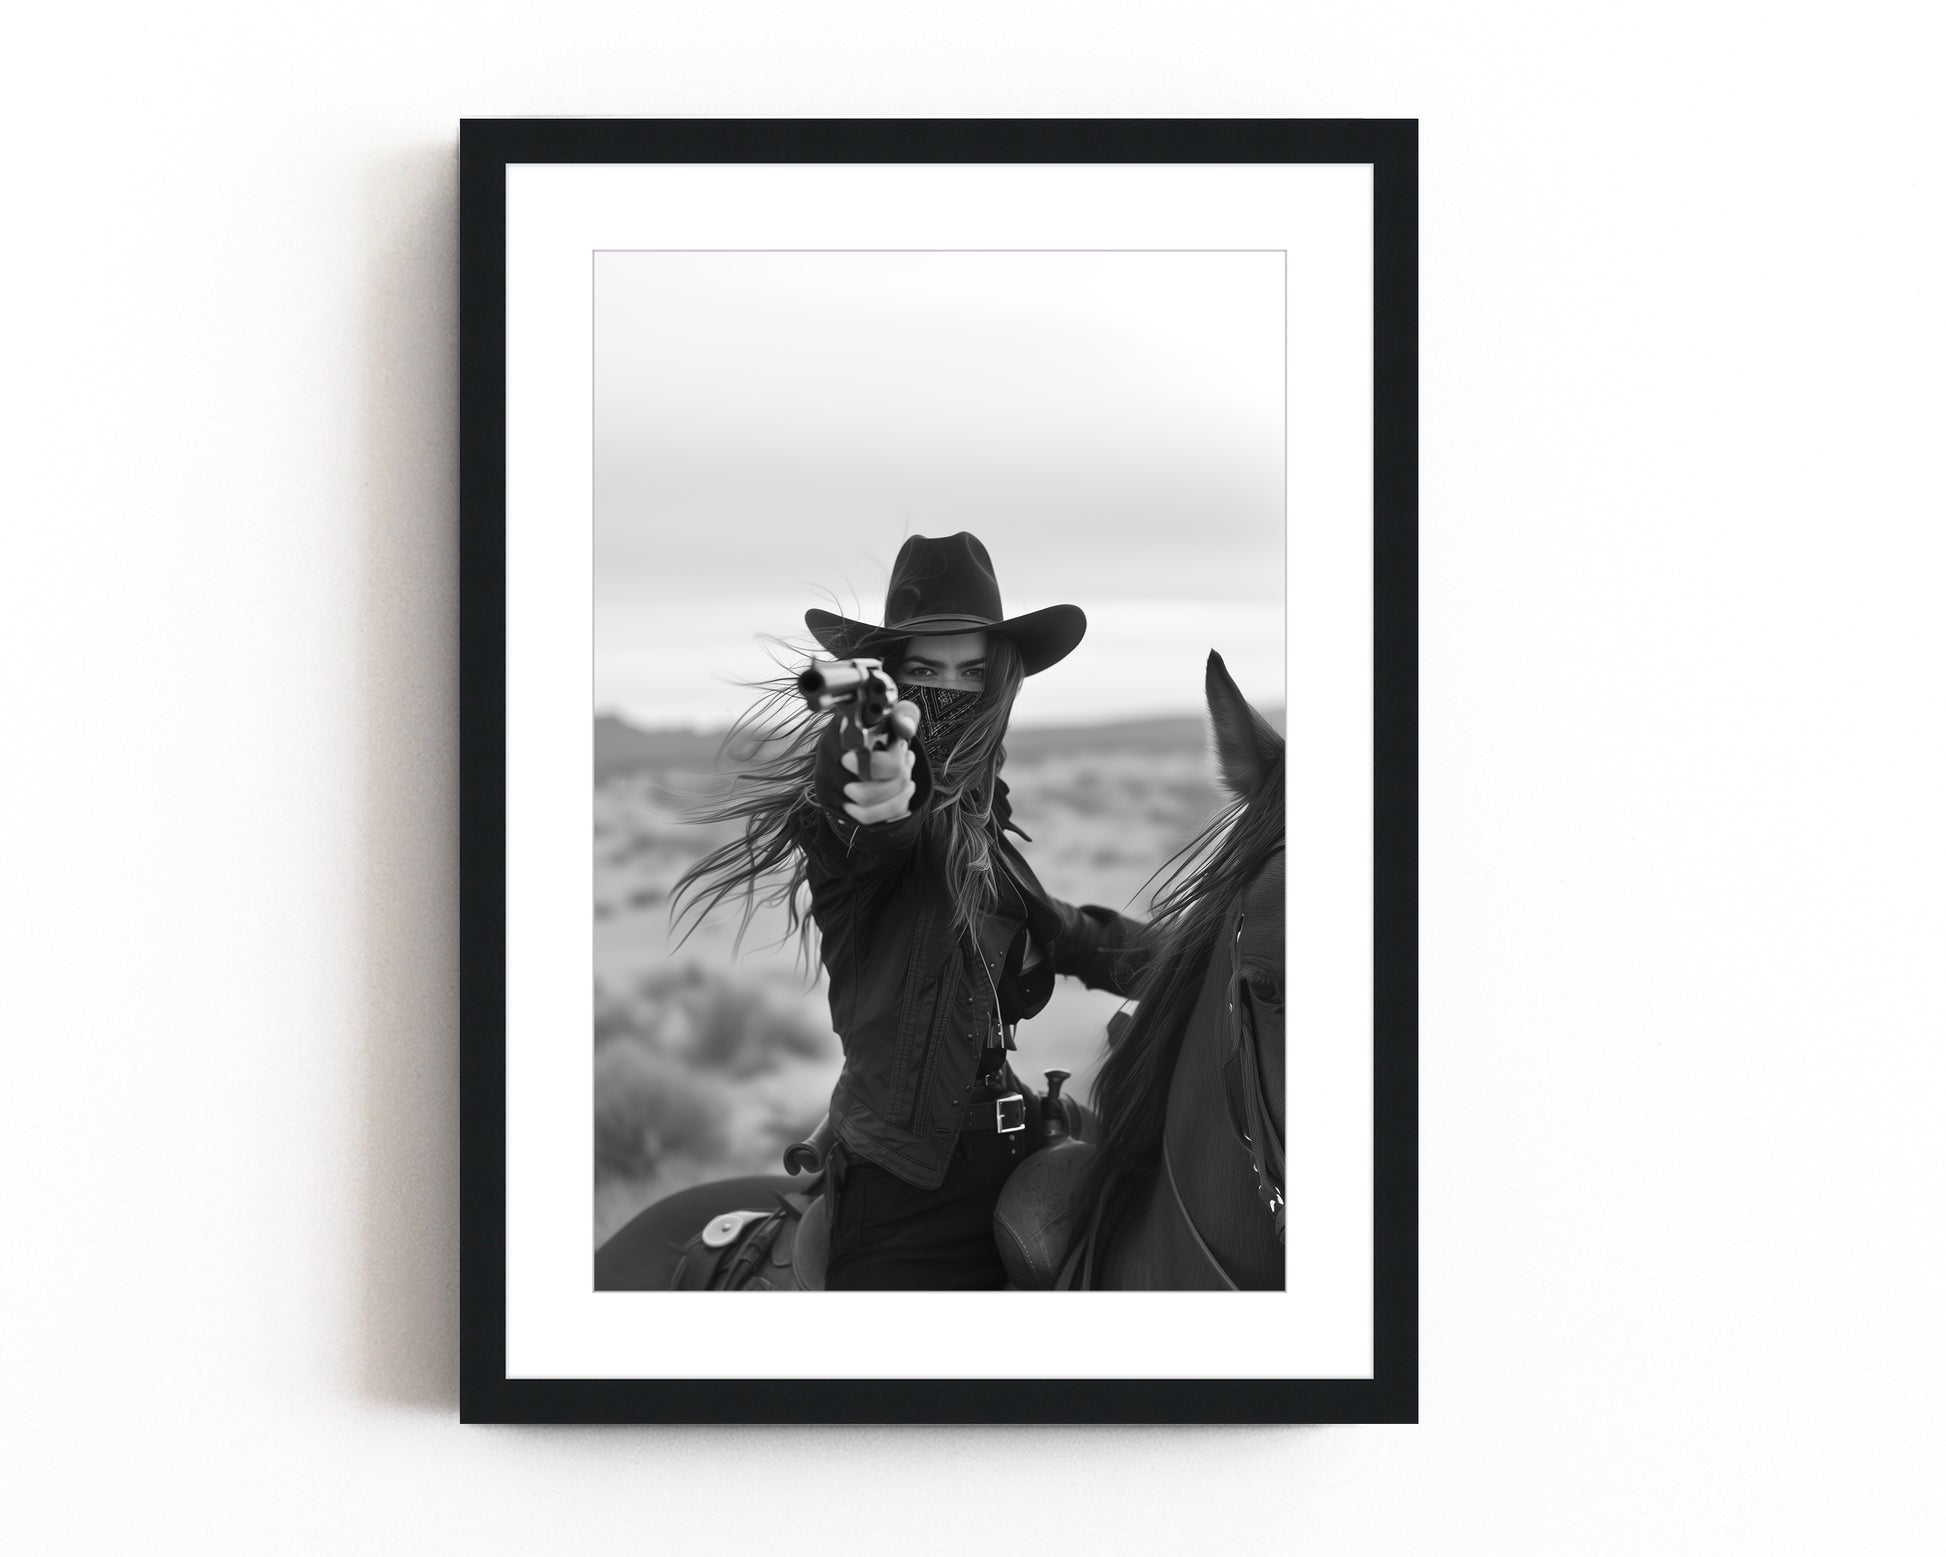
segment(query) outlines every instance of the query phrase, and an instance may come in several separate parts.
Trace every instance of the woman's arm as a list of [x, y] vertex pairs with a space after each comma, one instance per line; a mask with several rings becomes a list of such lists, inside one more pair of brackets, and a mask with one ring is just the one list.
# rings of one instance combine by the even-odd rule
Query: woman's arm
[[1114, 910], [1096, 905], [1072, 905], [1051, 897], [1047, 900], [1060, 917], [1061, 927], [1050, 950], [1055, 972], [1078, 978], [1089, 987], [1108, 990], [1126, 998], [1133, 997], [1149, 958], [1141, 934], [1144, 926]]
[[[818, 831], [819, 852], [833, 868], [873, 866], [901, 859], [913, 846], [933, 790], [925, 755], [912, 743], [897, 739], [881, 751], [866, 753], [846, 746], [842, 715], [829, 721], [819, 740], [814, 757], [814, 789], [824, 824]], [[870, 775], [859, 777], [860, 758], [869, 758]]]

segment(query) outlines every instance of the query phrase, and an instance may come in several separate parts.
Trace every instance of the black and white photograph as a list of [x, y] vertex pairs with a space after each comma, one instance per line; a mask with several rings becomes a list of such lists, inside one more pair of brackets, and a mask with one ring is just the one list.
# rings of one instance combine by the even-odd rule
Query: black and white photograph
[[[1412, 1413], [1414, 971], [1410, 127], [688, 127], [484, 123], [467, 127], [477, 160], [466, 341], [487, 373], [472, 404], [472, 748], [505, 785], [472, 789], [467, 1117], [471, 1416], [537, 1418], [1029, 1420], [1078, 1411], [1127, 1420], [1399, 1419]], [[1032, 1336], [1061, 1392], [1015, 1389]], [[997, 1324], [1004, 1343], [967, 1349], [946, 1338]]]
[[1256, 253], [603, 253], [595, 257], [594, 1212], [597, 1287], [719, 1289], [1280, 1288], [1283, 1284], [1284, 255]]

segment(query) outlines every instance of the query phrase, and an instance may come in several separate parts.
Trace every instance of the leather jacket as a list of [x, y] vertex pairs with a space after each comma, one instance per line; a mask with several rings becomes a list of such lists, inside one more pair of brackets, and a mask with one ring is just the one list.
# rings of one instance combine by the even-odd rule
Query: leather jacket
[[[845, 814], [838, 721], [830, 722], [814, 759], [818, 812], [801, 833], [834, 1026], [844, 1045], [844, 1065], [829, 1106], [838, 1138], [853, 1156], [876, 1163], [917, 1188], [933, 1188], [942, 1182], [996, 1014], [996, 969], [973, 936], [954, 933], [943, 863], [923, 827], [933, 789], [924, 754], [915, 744], [915, 794], [907, 817], [863, 827]], [[1110, 908], [1070, 905], [1048, 895], [1007, 835], [1028, 836], [1012, 824], [1006, 784], [996, 779], [994, 861], [1007, 880], [1001, 896], [1045, 949], [1054, 973], [1076, 976], [1089, 986], [1130, 996], [1142, 956], [1130, 939], [1140, 926]], [[1051, 978], [1031, 980], [1019, 1015], [1029, 1017], [1045, 1005]]]

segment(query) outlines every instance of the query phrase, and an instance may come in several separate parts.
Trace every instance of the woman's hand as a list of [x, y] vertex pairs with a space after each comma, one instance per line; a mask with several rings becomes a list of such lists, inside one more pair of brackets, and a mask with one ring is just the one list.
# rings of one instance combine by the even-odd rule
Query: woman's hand
[[870, 753], [857, 748], [847, 748], [840, 761], [845, 770], [860, 777], [844, 786], [846, 814], [863, 826], [904, 819], [909, 813], [915, 790], [913, 778], [914, 762], [910, 741], [918, 726], [918, 709], [908, 701], [896, 705], [888, 722], [893, 738], [886, 746]]

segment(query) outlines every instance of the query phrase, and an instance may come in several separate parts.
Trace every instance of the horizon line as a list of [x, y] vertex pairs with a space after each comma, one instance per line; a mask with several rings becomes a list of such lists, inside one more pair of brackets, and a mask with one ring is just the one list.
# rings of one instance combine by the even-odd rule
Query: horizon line
[[[1207, 720], [1208, 708], [1200, 706], [1130, 713], [1118, 713], [1097, 719], [1027, 719], [1010, 723], [1009, 729], [1094, 729], [1133, 724], [1152, 723], [1191, 718]], [[644, 733], [659, 734], [712, 735], [726, 733], [732, 726], [728, 723], [645, 723], [624, 709], [612, 707], [595, 707], [593, 719], [609, 718]], [[1278, 703], [1259, 706], [1258, 711], [1268, 718], [1281, 719], [1286, 705]]]

